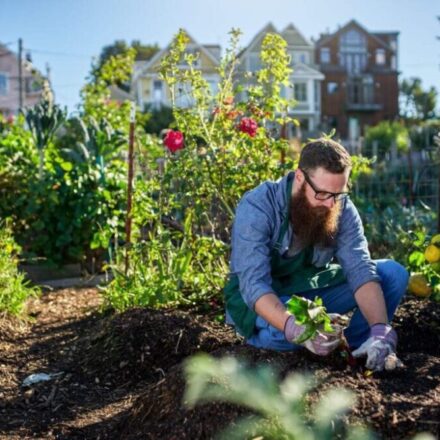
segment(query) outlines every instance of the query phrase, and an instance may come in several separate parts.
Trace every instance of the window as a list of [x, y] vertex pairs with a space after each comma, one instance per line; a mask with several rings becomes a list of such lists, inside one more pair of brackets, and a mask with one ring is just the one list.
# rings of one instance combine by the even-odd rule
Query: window
[[299, 102], [306, 102], [307, 100], [307, 84], [305, 83], [296, 83], [294, 86], [294, 98]]
[[331, 62], [330, 52], [330, 48], [326, 47], [322, 47], [320, 50], [320, 62], [324, 64], [327, 64]]
[[345, 67], [348, 74], [359, 74], [366, 68], [367, 62], [367, 44], [365, 35], [355, 29], [351, 29], [341, 35], [339, 47], [340, 53], [340, 59], [341, 65]]
[[8, 87], [9, 85], [8, 78], [7, 74], [3, 73], [0, 73], [0, 95], [3, 96], [7, 95], [8, 93]]
[[385, 65], [386, 61], [386, 54], [384, 49], [376, 49], [375, 55], [375, 59], [376, 65]]
[[305, 51], [293, 51], [291, 54], [291, 58], [292, 60], [291, 64], [296, 63], [310, 64], [309, 63], [309, 53]]
[[328, 82], [327, 85], [327, 93], [330, 95], [336, 94], [339, 90], [339, 84], [336, 82]]
[[161, 103], [163, 95], [162, 96], [163, 88], [163, 82], [160, 80], [154, 80], [153, 85], [153, 101], [156, 103]]

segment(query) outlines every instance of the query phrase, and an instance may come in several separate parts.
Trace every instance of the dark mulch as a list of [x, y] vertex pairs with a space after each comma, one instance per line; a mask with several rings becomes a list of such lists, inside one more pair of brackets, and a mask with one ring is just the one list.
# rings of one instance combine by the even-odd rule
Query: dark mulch
[[[350, 421], [368, 423], [385, 439], [405, 439], [417, 432], [426, 431], [439, 435], [440, 405], [440, 304], [409, 298], [400, 308], [395, 324], [400, 337], [399, 353], [407, 368], [397, 373], [380, 373], [365, 378], [361, 366], [352, 369], [337, 355], [327, 358], [318, 358], [306, 352], [292, 354], [257, 350], [242, 345], [232, 331], [214, 319], [216, 314], [179, 310], [155, 311], [144, 309], [134, 309], [122, 314], [103, 315], [98, 312], [101, 300], [95, 289], [67, 289], [45, 295], [39, 300], [33, 300], [29, 307], [35, 321], [26, 324], [13, 320], [0, 320], [0, 438], [91, 439], [96, 438], [207, 439], [248, 412], [233, 405], [221, 403], [211, 403], [188, 410], [181, 405], [185, 382], [182, 373], [182, 361], [193, 353], [204, 351], [216, 356], [231, 355], [245, 359], [251, 364], [266, 363], [277, 367], [281, 377], [292, 371], [308, 371], [313, 373], [319, 384], [309, 397], [312, 404], [317, 402], [324, 391], [335, 386], [348, 388], [355, 392], [358, 400], [350, 415]], [[34, 372], [63, 373], [55, 379], [28, 387], [21, 387], [22, 379]]]

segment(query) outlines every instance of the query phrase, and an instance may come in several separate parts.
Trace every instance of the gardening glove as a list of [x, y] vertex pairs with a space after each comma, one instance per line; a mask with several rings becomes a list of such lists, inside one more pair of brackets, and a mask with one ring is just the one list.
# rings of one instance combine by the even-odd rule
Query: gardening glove
[[[339, 346], [341, 342], [342, 333], [342, 329], [335, 328], [335, 331], [331, 333], [323, 332], [318, 332], [314, 337], [299, 344], [303, 346], [315, 354], [322, 356], [326, 356]], [[293, 343], [303, 334], [306, 329], [305, 326], [296, 324], [294, 315], [290, 315], [285, 324], [284, 332], [286, 340]]]
[[370, 337], [357, 349], [352, 352], [353, 357], [367, 356], [366, 367], [367, 368], [374, 371], [391, 370], [395, 369], [397, 367], [402, 367], [403, 363], [398, 359], [395, 352], [397, 344], [397, 334], [390, 325], [379, 323], [370, 327]]

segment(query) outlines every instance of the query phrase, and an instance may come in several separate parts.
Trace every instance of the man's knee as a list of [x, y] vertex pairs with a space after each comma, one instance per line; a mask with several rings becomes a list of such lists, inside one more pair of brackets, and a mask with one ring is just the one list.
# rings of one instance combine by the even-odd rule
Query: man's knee
[[399, 300], [404, 296], [407, 290], [409, 275], [404, 266], [393, 260], [388, 259], [384, 260], [378, 260], [377, 265], [378, 273], [382, 280], [382, 286], [385, 296], [391, 296], [395, 298], [397, 296]]

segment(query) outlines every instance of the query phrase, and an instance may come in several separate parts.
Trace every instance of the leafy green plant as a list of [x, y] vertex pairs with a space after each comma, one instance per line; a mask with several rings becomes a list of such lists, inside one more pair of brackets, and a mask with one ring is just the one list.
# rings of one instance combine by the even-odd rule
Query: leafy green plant
[[16, 243], [13, 238], [11, 229], [8, 222], [2, 222], [0, 225], [0, 313], [6, 313], [14, 315], [19, 315], [23, 313], [25, 303], [28, 298], [37, 296], [40, 292], [39, 288], [29, 286], [29, 282], [25, 280], [24, 274], [18, 271], [18, 255], [20, 251], [20, 247]]
[[221, 434], [218, 438], [229, 439], [258, 438], [304, 440], [328, 440], [338, 438], [365, 440], [374, 438], [373, 434], [366, 429], [358, 427], [344, 428], [343, 417], [354, 404], [354, 394], [344, 389], [335, 389], [328, 391], [312, 409], [307, 403], [307, 393], [312, 389], [314, 384], [310, 376], [304, 376], [296, 373], [290, 374], [280, 383], [277, 375], [273, 369], [267, 366], [261, 366], [251, 369], [233, 357], [217, 359], [201, 353], [186, 360], [185, 371], [187, 383], [183, 402], [190, 408], [201, 402], [218, 401], [233, 403], [251, 410], [254, 415], [237, 421], [233, 426]]
[[334, 331], [331, 325], [331, 320], [329, 316], [326, 312], [326, 308], [323, 305], [322, 298], [316, 297], [314, 301], [294, 295], [293, 295], [286, 304], [288, 311], [294, 314], [296, 323], [305, 326], [305, 331], [294, 341], [299, 344], [305, 342], [305, 341], [314, 337], [318, 331], [330, 332], [330, 333]]

